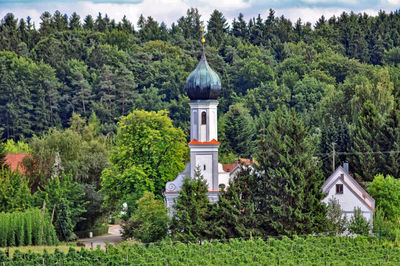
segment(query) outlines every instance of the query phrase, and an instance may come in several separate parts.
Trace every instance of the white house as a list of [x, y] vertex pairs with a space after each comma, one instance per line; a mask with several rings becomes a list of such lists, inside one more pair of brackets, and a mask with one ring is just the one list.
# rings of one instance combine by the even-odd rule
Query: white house
[[326, 197], [322, 200], [327, 204], [330, 198], [337, 199], [341, 207], [343, 213], [349, 220], [354, 214], [354, 208], [360, 208], [363, 216], [372, 224], [373, 219], [373, 215], [375, 208], [375, 201], [356, 181], [348, 172], [348, 164], [344, 164], [345, 167], [339, 166], [329, 177], [324, 184], [322, 188], [324, 193], [326, 193]]

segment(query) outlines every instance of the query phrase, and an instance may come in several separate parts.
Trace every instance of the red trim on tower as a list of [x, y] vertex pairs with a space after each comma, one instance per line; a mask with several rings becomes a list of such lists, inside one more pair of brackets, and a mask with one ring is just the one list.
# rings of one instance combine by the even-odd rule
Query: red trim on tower
[[217, 141], [218, 140], [212, 139], [211, 141], [205, 142], [201, 142], [196, 139], [194, 139], [187, 144], [189, 145], [211, 145], [209, 144], [214, 145], [218, 145], [221, 143]]

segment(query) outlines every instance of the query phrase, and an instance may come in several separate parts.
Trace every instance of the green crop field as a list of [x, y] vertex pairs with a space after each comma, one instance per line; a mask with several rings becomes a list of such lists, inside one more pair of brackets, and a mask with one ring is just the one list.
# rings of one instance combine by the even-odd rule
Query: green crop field
[[59, 251], [52, 253], [45, 252], [41, 254], [29, 252], [23, 253], [15, 250], [13, 258], [9, 258], [4, 251], [0, 251], [0, 265], [37, 265], [41, 264], [48, 265], [133, 265], [142, 265], [146, 264], [157, 265], [244, 265], [252, 264], [275, 265], [374, 265], [400, 265], [400, 248], [392, 242], [381, 241], [374, 237], [359, 237], [355, 238], [343, 237], [309, 237], [302, 238], [298, 237], [291, 239], [285, 237], [281, 240], [272, 239], [266, 240], [259, 239], [251, 240], [240, 240], [234, 239], [226, 243], [216, 241], [212, 243], [206, 242], [202, 244], [188, 243], [164, 242], [146, 245], [142, 244], [122, 244], [116, 247], [109, 246], [107, 250], [70, 249], [67, 253]]

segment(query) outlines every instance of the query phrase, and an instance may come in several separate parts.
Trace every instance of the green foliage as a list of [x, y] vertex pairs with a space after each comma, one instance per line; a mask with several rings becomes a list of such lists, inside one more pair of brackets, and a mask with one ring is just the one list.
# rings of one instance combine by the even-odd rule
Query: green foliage
[[369, 185], [368, 189], [368, 193], [375, 199], [376, 203], [376, 208], [379, 208], [382, 213], [387, 220], [392, 222], [397, 223], [400, 216], [400, 180], [393, 177], [389, 175], [385, 176], [381, 174], [375, 176], [373, 180]]
[[258, 217], [255, 208], [257, 199], [255, 199], [255, 195], [256, 191], [254, 190], [257, 181], [252, 168], [244, 166], [241, 166], [240, 171], [230, 181], [229, 186], [226, 191], [223, 188], [220, 194], [218, 202], [212, 206], [211, 214], [212, 224], [211, 226], [213, 238], [226, 239], [240, 237], [261, 236], [262, 233], [259, 227], [262, 221], [257, 219]]
[[321, 230], [325, 222], [325, 206], [320, 203], [324, 196], [321, 190], [324, 178], [320, 170], [320, 163], [313, 158], [315, 146], [311, 137], [301, 121], [297, 117], [293, 110], [277, 109], [272, 115], [268, 128], [261, 134], [259, 142], [259, 152], [256, 160], [259, 164], [257, 168], [257, 184], [252, 188], [257, 194], [254, 199], [256, 212], [260, 214], [258, 219], [265, 222], [260, 226], [269, 234], [277, 235], [284, 234], [288, 235], [309, 233]]
[[376, 208], [374, 213], [373, 220], [373, 227], [372, 231], [380, 237], [385, 237], [392, 240], [396, 240], [396, 228], [395, 224], [385, 218], [384, 213], [380, 208]]
[[31, 150], [28, 144], [20, 140], [17, 142], [16, 142], [12, 139], [8, 139], [4, 144], [4, 152], [7, 153], [30, 153], [31, 151]]
[[371, 229], [371, 225], [362, 214], [362, 213], [360, 208], [355, 208], [354, 211], [354, 215], [350, 218], [349, 222], [348, 227], [349, 232], [354, 234], [361, 235], [368, 235]]
[[327, 217], [326, 221], [327, 221], [326, 229], [329, 234], [337, 235], [341, 235], [342, 234], [346, 231], [347, 227], [347, 220], [346, 215], [343, 214], [338, 200], [333, 197], [329, 199], [327, 206]]
[[31, 194], [30, 190], [28, 186], [28, 181], [18, 170], [12, 171], [4, 167], [0, 167], [0, 212], [8, 212], [23, 211], [33, 206], [33, 198]]
[[84, 200], [85, 193], [83, 190], [82, 185], [72, 180], [72, 175], [63, 175], [59, 177], [57, 176], [52, 179], [48, 179], [44, 190], [41, 189], [35, 194], [38, 207], [46, 200], [46, 205], [49, 210], [54, 210], [54, 215], [53, 222], [57, 235], [60, 240], [68, 241], [75, 238], [73, 231], [77, 223], [83, 219], [82, 214], [86, 212], [85, 206], [89, 203]]
[[28, 209], [22, 212], [14, 212], [8, 213], [0, 212], [0, 247], [35, 245], [52, 245], [57, 244], [58, 240], [56, 236], [54, 228], [50, 223], [50, 218], [47, 213], [42, 220], [42, 211], [38, 209]]
[[177, 198], [174, 207], [174, 213], [171, 225], [171, 230], [173, 238], [182, 241], [195, 241], [208, 238], [212, 229], [212, 225], [209, 221], [210, 217], [210, 203], [207, 196], [208, 186], [201, 173], [199, 167], [195, 171], [195, 176], [192, 178], [186, 178], [181, 188], [180, 194]]
[[166, 182], [174, 179], [178, 173], [182, 171], [184, 167], [184, 160], [187, 153], [186, 141], [182, 130], [173, 127], [171, 120], [167, 116], [165, 111], [156, 112], [134, 111], [128, 115], [122, 117], [119, 126], [118, 133], [116, 137], [116, 150], [110, 156], [111, 168], [105, 169], [102, 174], [102, 191], [106, 194], [105, 199], [106, 205], [112, 210], [118, 210], [124, 201], [128, 203], [128, 215], [136, 208], [136, 200], [142, 197], [143, 191], [150, 191], [155, 193], [156, 197], [160, 197]]
[[[34, 136], [31, 141], [30, 145], [32, 148], [32, 157], [25, 160], [24, 164], [28, 170], [28, 175], [32, 183], [32, 187], [36, 187], [40, 184], [44, 184], [49, 178], [61, 171], [72, 174], [74, 180], [83, 183], [87, 183], [95, 185], [98, 190], [100, 186], [100, 178], [102, 170], [108, 165], [108, 158], [110, 144], [106, 137], [97, 135], [95, 128], [95, 124], [91, 123], [87, 124], [85, 120], [78, 115], [73, 115], [70, 128], [65, 130], [51, 129], [47, 133], [40, 137]], [[59, 170], [54, 169], [56, 163], [57, 153], [60, 160], [57, 167]]]
[[8, 264], [28, 265], [39, 264], [53, 265], [62, 262], [69, 265], [83, 264], [88, 265], [94, 265], [98, 263], [124, 265], [139, 265], [148, 263], [154, 265], [174, 264], [195, 265], [253, 265], [257, 264], [266, 265], [293, 265], [324, 265], [325, 263], [335, 265], [346, 265], [351, 264], [355, 261], [361, 265], [376, 264], [391, 264], [396, 265], [400, 263], [400, 251], [392, 242], [382, 241], [374, 237], [359, 236], [355, 238], [343, 237], [308, 237], [294, 237], [294, 239], [284, 238], [280, 240], [272, 238], [264, 240], [260, 239], [246, 240], [232, 239], [227, 243], [222, 243], [218, 241], [198, 243], [186, 243], [165, 241], [155, 244], [123, 244], [119, 247], [109, 246], [107, 250], [70, 249], [67, 253], [57, 250], [53, 253], [44, 252], [44, 254], [15, 252], [13, 258], [9, 258], [4, 251], [0, 251], [0, 260]]
[[248, 157], [253, 151], [252, 145], [253, 141], [254, 131], [253, 127], [252, 120], [247, 109], [240, 104], [230, 105], [229, 111], [224, 115], [223, 126], [222, 124], [223, 135], [221, 135], [226, 137], [222, 139], [222, 142], [226, 151], [225, 153], [233, 153], [239, 156], [244, 157]]
[[9, 166], [5, 165], [6, 161], [6, 155], [7, 153], [5, 151], [4, 143], [0, 143], [0, 166], [1, 168], [6, 167], [7, 167]]
[[162, 200], [157, 200], [152, 192], [145, 191], [143, 195], [137, 202], [137, 208], [134, 214], [129, 220], [126, 225], [122, 226], [123, 230], [122, 234], [124, 238], [128, 238], [133, 237], [145, 243], [159, 241], [167, 235], [169, 218], [165, 204]]
[[378, 140], [380, 136], [380, 131], [382, 127], [382, 118], [378, 113], [376, 108], [369, 99], [364, 104], [360, 112], [352, 141], [352, 150], [354, 154], [351, 158], [351, 164], [354, 169], [356, 176], [366, 181], [372, 181], [373, 177], [380, 172], [383, 166], [382, 161], [383, 159]]

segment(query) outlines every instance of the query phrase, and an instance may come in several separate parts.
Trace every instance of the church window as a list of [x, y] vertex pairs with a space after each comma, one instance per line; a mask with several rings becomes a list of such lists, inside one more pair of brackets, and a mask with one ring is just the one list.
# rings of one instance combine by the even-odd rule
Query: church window
[[203, 111], [201, 115], [201, 124], [204, 125], [206, 124], [206, 120], [207, 120], [206, 116], [206, 112]]
[[203, 170], [206, 170], [206, 165], [203, 165]]
[[343, 194], [343, 184], [336, 184], [336, 194]]

